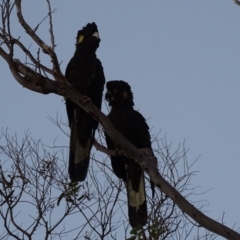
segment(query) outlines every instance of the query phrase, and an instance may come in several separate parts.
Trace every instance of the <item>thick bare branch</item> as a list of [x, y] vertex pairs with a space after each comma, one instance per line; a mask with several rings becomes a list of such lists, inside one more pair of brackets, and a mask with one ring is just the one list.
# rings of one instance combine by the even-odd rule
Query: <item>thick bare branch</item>
[[30, 68], [26, 66], [18, 60], [13, 60], [0, 46], [0, 54], [5, 60], [8, 64], [12, 74], [19, 84], [20, 84], [24, 87], [28, 88], [30, 90], [44, 94], [55, 93], [59, 95], [61, 95], [61, 91], [56, 86], [61, 84], [47, 78], [37, 73], [33, 70]]

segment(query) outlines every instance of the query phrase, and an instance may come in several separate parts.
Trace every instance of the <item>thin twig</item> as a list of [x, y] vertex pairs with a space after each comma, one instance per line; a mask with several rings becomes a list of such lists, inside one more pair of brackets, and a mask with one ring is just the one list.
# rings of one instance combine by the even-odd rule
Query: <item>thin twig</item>
[[49, 21], [50, 29], [49, 29], [51, 41], [52, 47], [52, 51], [56, 50], [55, 49], [55, 45], [56, 47], [55, 43], [53, 31], [52, 17], [52, 13], [56, 10], [54, 8], [53, 12], [51, 9], [51, 5], [49, 0], [47, 0], [48, 7], [49, 11], [48, 15], [49, 17]]

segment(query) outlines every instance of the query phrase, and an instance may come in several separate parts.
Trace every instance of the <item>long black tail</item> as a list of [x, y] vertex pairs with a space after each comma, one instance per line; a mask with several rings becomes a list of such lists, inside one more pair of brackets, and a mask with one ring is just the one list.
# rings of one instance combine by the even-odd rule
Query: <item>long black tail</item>
[[[128, 175], [126, 183], [127, 192], [128, 200], [128, 209], [129, 219], [130, 225], [134, 228], [140, 225], [143, 226], [147, 223], [147, 206], [146, 197], [145, 186], [144, 175], [142, 170], [136, 172], [136, 165], [138, 165], [137, 168], [140, 168], [139, 164], [135, 163], [132, 167], [134, 167], [133, 171], [131, 171], [128, 167]], [[134, 176], [133, 173], [138, 175]]]
[[72, 122], [71, 127], [70, 145], [69, 156], [69, 174], [71, 181], [75, 182], [76, 181], [84, 181], [87, 175], [90, 158], [90, 154], [93, 142], [95, 130], [96, 126], [94, 126], [94, 122], [91, 116], [79, 108], [79, 113], [75, 117]]

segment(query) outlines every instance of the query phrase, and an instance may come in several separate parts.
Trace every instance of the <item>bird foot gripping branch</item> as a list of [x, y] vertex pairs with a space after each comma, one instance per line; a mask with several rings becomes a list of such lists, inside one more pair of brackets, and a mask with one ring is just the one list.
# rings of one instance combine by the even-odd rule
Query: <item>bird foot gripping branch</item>
[[153, 154], [152, 150], [149, 148], [141, 148], [140, 150], [142, 151], [144, 155], [148, 158], [149, 162], [153, 164], [154, 168], [157, 168], [158, 166], [158, 161], [157, 159]]
[[83, 96], [83, 102], [82, 100], [81, 104], [88, 113], [90, 109], [90, 106], [92, 102], [91, 98], [90, 98], [87, 96]]

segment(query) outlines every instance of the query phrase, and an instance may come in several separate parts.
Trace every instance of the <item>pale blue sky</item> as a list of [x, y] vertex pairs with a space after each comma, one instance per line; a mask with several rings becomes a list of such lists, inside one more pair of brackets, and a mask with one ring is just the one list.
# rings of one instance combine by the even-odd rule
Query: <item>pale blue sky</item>
[[[63, 72], [74, 51], [74, 46], [77, 30], [89, 22], [96, 21], [102, 40], [97, 54], [104, 67], [106, 80], [121, 79], [129, 82], [133, 90], [136, 108], [148, 119], [149, 126], [154, 128], [154, 132], [161, 130], [161, 136], [167, 135], [167, 139], [176, 146], [185, 139], [186, 147], [189, 148], [188, 159], [192, 162], [201, 155], [193, 170], [200, 171], [192, 181], [195, 186], [200, 186], [199, 192], [204, 192], [212, 187], [211, 191], [199, 196], [194, 196], [194, 199], [207, 200], [210, 204], [204, 208], [208, 216], [220, 221], [224, 212], [224, 222], [230, 227], [236, 224], [239, 228], [240, 177], [239, 179], [240, 159], [240, 107], [239, 103], [240, 75], [239, 59], [240, 55], [240, 9], [232, 0], [170, 1], [59, 1], [52, 1], [52, 7], [57, 9], [53, 15], [55, 36], [57, 46], [56, 50]], [[61, 97], [54, 95], [41, 95], [22, 88], [13, 78], [6, 63], [0, 57], [1, 86], [0, 95], [1, 120], [0, 125], [3, 129], [8, 128], [10, 133], [16, 132], [21, 136], [28, 129], [32, 132], [32, 136], [49, 144], [58, 136], [58, 143], [67, 145], [68, 141], [47, 118], [48, 114], [54, 118], [57, 112], [67, 122], [64, 103]], [[31, 26], [35, 27], [40, 20], [46, 15], [47, 6], [44, 1], [23, 1], [23, 11]], [[31, 41], [25, 37], [20, 25], [13, 18], [12, 23], [12, 32], [16, 37], [21, 35], [21, 39], [29, 45]], [[49, 44], [48, 27], [48, 19], [39, 28], [38, 34]], [[104, 103], [103, 111], [107, 113]], [[31, 49], [36, 52], [33, 45]]]

